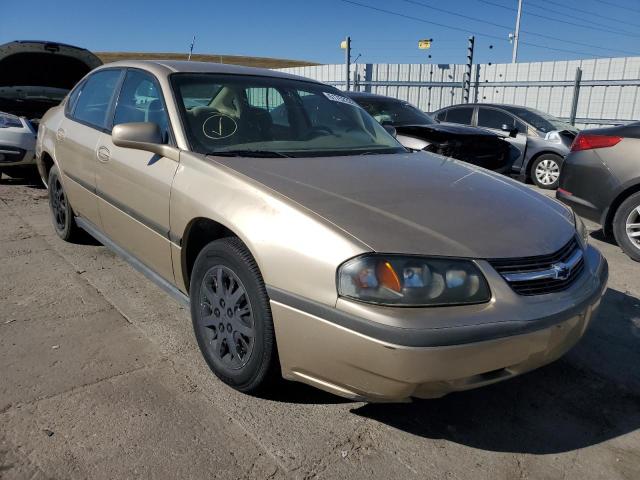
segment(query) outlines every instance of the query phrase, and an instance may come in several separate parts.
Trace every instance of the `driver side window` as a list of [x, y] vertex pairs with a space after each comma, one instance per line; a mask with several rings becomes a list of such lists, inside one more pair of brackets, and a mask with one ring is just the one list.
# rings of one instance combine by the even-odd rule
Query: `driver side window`
[[128, 70], [118, 98], [113, 121], [114, 126], [122, 123], [141, 122], [149, 122], [156, 123], [160, 128], [165, 142], [168, 142], [169, 132], [169, 123], [163, 100], [160, 95], [159, 88], [151, 75], [138, 70]]

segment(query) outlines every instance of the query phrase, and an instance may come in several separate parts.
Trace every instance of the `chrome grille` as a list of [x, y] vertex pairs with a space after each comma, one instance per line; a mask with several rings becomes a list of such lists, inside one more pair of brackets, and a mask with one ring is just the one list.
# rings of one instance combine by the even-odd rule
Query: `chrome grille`
[[575, 236], [564, 246], [554, 254], [540, 256], [490, 260], [488, 261], [507, 282], [515, 292], [521, 295], [538, 295], [562, 291], [569, 287], [580, 275], [584, 269], [584, 262], [583, 253]]

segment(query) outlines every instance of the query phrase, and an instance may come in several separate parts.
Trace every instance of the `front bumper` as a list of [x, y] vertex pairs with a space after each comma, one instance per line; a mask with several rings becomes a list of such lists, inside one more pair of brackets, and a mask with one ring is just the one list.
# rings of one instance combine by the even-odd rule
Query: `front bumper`
[[[300, 381], [348, 398], [371, 401], [405, 401], [412, 397], [432, 398], [501, 381], [550, 363], [561, 356], [577, 343], [587, 329], [606, 287], [608, 268], [606, 261], [597, 250], [590, 247], [585, 253], [587, 267], [580, 279], [564, 292], [525, 298], [514, 293], [495, 272], [485, 271], [494, 293], [493, 301], [481, 306], [450, 307], [426, 309], [379, 309], [339, 299], [336, 310], [349, 313], [355, 323], [351, 325], [338, 321], [334, 314], [322, 314], [320, 309], [309, 309], [295, 302], [289, 302], [271, 290], [271, 302], [282, 373], [285, 378]], [[430, 328], [415, 328], [415, 319]], [[376, 324], [371, 330], [361, 328], [363, 324]]]
[[35, 165], [35, 152], [36, 136], [32, 129], [26, 127], [18, 128], [13, 127], [0, 129], [0, 169], [8, 167], [28, 166]]

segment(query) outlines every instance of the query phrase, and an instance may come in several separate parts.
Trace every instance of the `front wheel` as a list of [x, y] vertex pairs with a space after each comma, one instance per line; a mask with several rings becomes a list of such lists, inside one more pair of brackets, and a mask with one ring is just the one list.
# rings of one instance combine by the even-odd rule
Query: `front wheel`
[[255, 394], [266, 391], [279, 376], [279, 365], [273, 324], [269, 301], [261, 274], [254, 259], [244, 244], [238, 238], [224, 238], [210, 243], [200, 252], [195, 262], [190, 281], [191, 315], [196, 338], [201, 351], [211, 370], [223, 381], [239, 391]]
[[74, 214], [63, 187], [60, 178], [60, 173], [57, 167], [53, 166], [50, 171], [48, 181], [48, 192], [50, 209], [54, 228], [58, 236], [65, 241], [71, 242], [77, 239], [81, 234], [81, 229], [76, 225]]
[[613, 232], [617, 243], [628, 256], [632, 259], [640, 262], [640, 192], [632, 195], [623, 202], [618, 208], [614, 216], [613, 223]]
[[539, 187], [543, 189], [557, 189], [563, 160], [560, 156], [553, 154], [543, 154], [535, 160], [531, 168], [531, 177], [534, 183]]

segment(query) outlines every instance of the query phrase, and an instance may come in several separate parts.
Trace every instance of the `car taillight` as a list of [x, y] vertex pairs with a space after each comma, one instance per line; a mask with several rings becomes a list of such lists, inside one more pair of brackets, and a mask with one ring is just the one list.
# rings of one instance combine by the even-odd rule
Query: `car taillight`
[[572, 152], [592, 149], [611, 147], [619, 143], [622, 139], [622, 137], [617, 136], [597, 135], [593, 134], [579, 133], [572, 143], [571, 150]]

